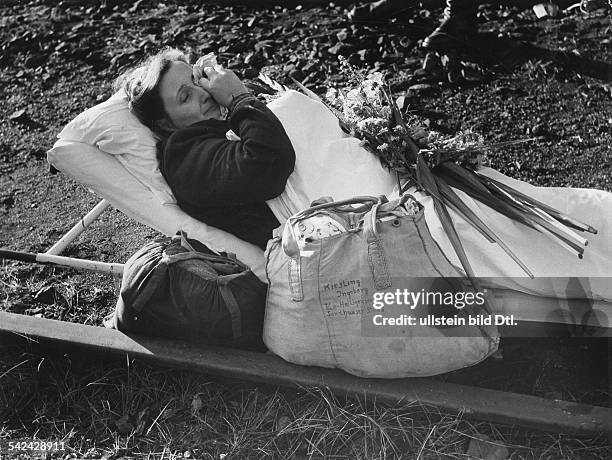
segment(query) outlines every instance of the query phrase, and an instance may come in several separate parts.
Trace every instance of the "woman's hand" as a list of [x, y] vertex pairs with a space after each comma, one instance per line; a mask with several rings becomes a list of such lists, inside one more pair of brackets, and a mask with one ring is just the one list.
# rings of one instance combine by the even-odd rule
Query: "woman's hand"
[[205, 67], [204, 70], [206, 76], [198, 80], [199, 85], [211, 94], [218, 104], [225, 107], [229, 107], [235, 97], [249, 91], [233, 71], [223, 68], [220, 64], [213, 67]]

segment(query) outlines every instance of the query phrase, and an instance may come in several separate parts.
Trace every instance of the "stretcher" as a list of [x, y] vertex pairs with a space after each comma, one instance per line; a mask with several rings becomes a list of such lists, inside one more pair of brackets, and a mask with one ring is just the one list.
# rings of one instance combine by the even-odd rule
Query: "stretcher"
[[[87, 326], [0, 312], [0, 333], [4, 337], [28, 337], [35, 341], [59, 343], [65, 346], [91, 349], [98, 352], [130, 355], [166, 365], [185, 367], [212, 375], [282, 386], [326, 386], [338, 394], [364, 396], [391, 403], [415, 401], [480, 419], [501, 423], [512, 423], [548, 430], [583, 434], [604, 433], [612, 436], [612, 411], [604, 408], [452, 384], [433, 379], [399, 379], [393, 380], [361, 379], [336, 370], [292, 365], [272, 355], [214, 348], [174, 341], [128, 335], [101, 327]], [[199, 239], [214, 250], [235, 252], [261, 278], [265, 280], [263, 252], [258, 248], [191, 218], [175, 205], [161, 204], [148, 188], [134, 177], [112, 156], [88, 144], [58, 141], [47, 157], [53, 167], [78, 181], [103, 198], [98, 204], [45, 253], [33, 254], [1, 249], [0, 258], [51, 264], [106, 273], [120, 278], [124, 266], [120, 263], [106, 263], [61, 256], [62, 252], [111, 205], [128, 216], [166, 235], [174, 235], [177, 230], [186, 230], [190, 237]], [[519, 334], [545, 336], [562, 332], [581, 336], [612, 337], [612, 321], [605, 302], [551, 299], [507, 290], [498, 290], [495, 295], [496, 312], [513, 316], [524, 326], [501, 331], [502, 336]], [[101, 176], [100, 161], [105, 165]]]

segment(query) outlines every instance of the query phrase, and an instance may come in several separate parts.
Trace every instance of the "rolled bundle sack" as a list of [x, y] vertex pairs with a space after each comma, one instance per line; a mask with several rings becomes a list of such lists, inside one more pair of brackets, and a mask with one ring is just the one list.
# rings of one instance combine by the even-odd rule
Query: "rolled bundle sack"
[[136, 252], [125, 264], [120, 294], [114, 312], [105, 319], [105, 326], [130, 333], [190, 341], [202, 344], [237, 348], [255, 351], [266, 351], [261, 338], [266, 291], [266, 285], [257, 278], [251, 270], [230, 254], [216, 254], [197, 240], [189, 239], [181, 232], [174, 237], [159, 239], [148, 243]]
[[[478, 363], [497, 350], [499, 338], [496, 326], [469, 325], [466, 317], [486, 310], [486, 304], [460, 305], [444, 299], [465, 299], [468, 291], [474, 300], [478, 295], [463, 276], [449, 262], [431, 237], [424, 218], [423, 207], [408, 194], [389, 202], [385, 198], [359, 197], [338, 202], [319, 203], [290, 217], [282, 229], [268, 244], [266, 251], [266, 275], [269, 284], [264, 325], [264, 341], [269, 350], [291, 363], [341, 369], [361, 377], [390, 378], [429, 376], [454, 370]], [[409, 305], [410, 292], [419, 296], [436, 293], [431, 299]]]

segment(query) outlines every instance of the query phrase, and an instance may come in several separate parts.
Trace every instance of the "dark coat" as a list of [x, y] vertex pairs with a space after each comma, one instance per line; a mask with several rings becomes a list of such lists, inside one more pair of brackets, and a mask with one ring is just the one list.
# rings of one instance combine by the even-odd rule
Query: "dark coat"
[[[239, 96], [231, 110], [228, 120], [206, 120], [176, 131], [161, 145], [158, 153], [161, 171], [173, 192], [180, 207], [189, 215], [207, 224], [227, 231], [264, 249], [279, 222], [264, 202], [283, 193], [287, 179], [294, 169], [295, 153], [291, 143], [281, 123], [265, 105], [252, 96]], [[241, 141], [228, 141], [225, 133], [230, 129], [240, 137]]]

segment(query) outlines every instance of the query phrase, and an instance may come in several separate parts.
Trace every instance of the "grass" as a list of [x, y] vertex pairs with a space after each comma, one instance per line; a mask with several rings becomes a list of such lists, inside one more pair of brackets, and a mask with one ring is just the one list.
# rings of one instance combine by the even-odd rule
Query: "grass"
[[371, 459], [399, 458], [412, 459], [467, 459], [466, 450], [470, 442], [486, 434], [496, 446], [505, 446], [512, 459], [606, 459], [612, 457], [612, 444], [602, 439], [588, 439], [536, 432], [507, 426], [471, 422], [461, 414], [445, 414], [434, 408], [411, 403], [391, 406], [361, 399], [338, 398], [325, 389], [282, 390], [236, 382], [212, 381], [201, 375], [157, 368], [131, 360], [108, 360], [96, 355], [66, 354], [61, 350], [38, 350], [20, 345], [4, 345], [0, 363], [0, 445], [10, 440], [35, 438], [50, 441], [63, 441], [68, 448], [58, 458], [119, 458], [156, 459], [167, 458], [235, 459], [286, 458], [300, 459], [321, 458]]

